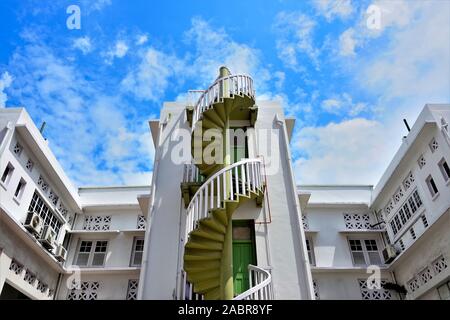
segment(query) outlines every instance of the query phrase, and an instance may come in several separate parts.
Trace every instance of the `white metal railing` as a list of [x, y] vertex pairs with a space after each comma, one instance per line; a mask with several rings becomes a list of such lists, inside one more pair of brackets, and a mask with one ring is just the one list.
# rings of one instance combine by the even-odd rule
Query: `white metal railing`
[[255, 91], [253, 85], [253, 81], [251, 77], [246, 75], [230, 75], [232, 76], [223, 77], [216, 80], [200, 97], [194, 107], [193, 119], [193, 123], [192, 127], [194, 128], [195, 124], [200, 118], [203, 112], [209, 109], [212, 105], [212, 104], [220, 101], [224, 98], [228, 98], [234, 95], [245, 95], [255, 98]]
[[262, 268], [254, 265], [248, 265], [249, 275], [249, 282], [250, 288], [244, 292], [232, 299], [234, 300], [273, 300], [273, 295], [272, 278], [270, 273]]
[[194, 164], [186, 164], [184, 165], [183, 174], [183, 181], [181, 182], [187, 182], [185, 183], [192, 182], [203, 182], [205, 178], [201, 175], [198, 167]]
[[198, 221], [208, 217], [210, 210], [220, 208], [224, 200], [237, 200], [239, 194], [242, 195], [250, 196], [250, 192], [258, 192], [262, 187], [264, 182], [261, 167], [262, 159], [245, 159], [224, 168], [213, 175], [199, 188], [193, 197], [187, 209], [186, 231], [184, 241], [185, 243], [190, 232], [195, 229]]
[[[214, 174], [205, 182], [201, 186], [194, 195], [186, 210], [186, 224], [184, 238], [181, 242], [181, 258], [184, 254], [184, 248], [190, 232], [194, 230], [200, 220], [209, 217], [210, 210], [222, 207], [223, 200], [237, 200], [239, 195], [250, 196], [251, 192], [257, 192], [262, 190], [264, 182], [262, 167], [262, 160], [258, 158], [254, 159], [245, 159], [235, 163], [220, 170]], [[180, 285], [178, 299], [193, 299], [193, 293], [187, 280], [185, 271], [181, 268], [180, 273]]]

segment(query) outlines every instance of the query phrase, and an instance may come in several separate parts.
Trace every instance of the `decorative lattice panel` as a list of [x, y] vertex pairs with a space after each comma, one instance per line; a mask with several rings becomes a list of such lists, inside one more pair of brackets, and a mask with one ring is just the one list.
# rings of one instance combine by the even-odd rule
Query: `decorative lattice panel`
[[419, 275], [420, 281], [421, 279], [422, 284], [425, 284], [429, 282], [433, 277], [433, 275], [431, 270], [428, 266], [426, 269], [422, 271]]
[[345, 225], [347, 229], [370, 229], [370, 219], [369, 215], [365, 214], [352, 214], [344, 213], [344, 217]]
[[359, 279], [358, 281], [360, 288], [363, 301], [364, 300], [390, 300], [392, 299], [392, 295], [390, 291], [383, 288], [387, 281], [382, 279], [381, 281], [380, 279], [380, 286], [378, 289], [376, 286], [375, 280], [374, 280], [369, 284], [367, 282], [371, 280]]
[[413, 175], [410, 171], [409, 173], [403, 182], [403, 187], [404, 185], [405, 190], [407, 190], [414, 184], [415, 180]]
[[83, 229], [86, 230], [98, 231], [101, 230], [109, 230], [110, 228], [111, 220], [111, 216], [87, 216], [86, 215]]
[[97, 300], [99, 287], [100, 287], [99, 282], [93, 281], [87, 281], [85, 282], [81, 282], [80, 287], [78, 288], [70, 289], [67, 300]]
[[438, 151], [439, 146], [438, 142], [434, 139], [436, 138], [433, 138], [430, 143], [429, 145], [430, 149], [432, 152], [433, 154], [437, 149]]
[[420, 168], [423, 168], [426, 164], [426, 160], [424, 156], [422, 155], [421, 155], [418, 160], [418, 164]]
[[13, 150], [14, 153], [18, 156], [20, 156], [21, 152], [22, 152], [23, 148], [20, 144], [20, 143], [17, 142], [14, 147]]
[[438, 274], [440, 273], [448, 267], [448, 265], [444, 257], [442, 256], [441, 256], [435, 260], [432, 264], [433, 270], [434, 270], [436, 274]]
[[48, 196], [50, 200], [53, 205], [56, 205], [59, 199], [59, 198], [53, 190], [50, 190], [49, 195], [50, 196]]
[[407, 284], [407, 286], [410, 292], [415, 292], [420, 286], [419, 279], [415, 277], [416, 278], [411, 279]]
[[141, 230], [145, 230], [146, 228], [146, 221], [145, 216], [141, 215], [138, 215], [137, 222], [137, 229]]
[[9, 269], [17, 275], [18, 275], [23, 271], [24, 267], [23, 265], [19, 263], [15, 260], [12, 260], [10, 264]]
[[304, 230], [308, 230], [309, 229], [309, 225], [307, 216], [306, 215], [302, 215], [302, 221]]
[[40, 174], [38, 181], [38, 183], [37, 183], [41, 188], [44, 192], [47, 192], [49, 188], [49, 185], [48, 184], [42, 176]]
[[26, 270], [26, 271], [25, 275], [24, 280], [31, 285], [33, 285], [36, 280], [36, 276], [29, 270]]
[[39, 280], [38, 279], [37, 290], [40, 291], [42, 293], [43, 293], [47, 290], [48, 286], [43, 282]]
[[316, 300], [320, 300], [319, 289], [318, 285], [316, 280], [313, 279], [313, 287], [315, 298]]
[[127, 293], [126, 300], [137, 300], [138, 284], [139, 283], [138, 280], [129, 280], [128, 284], [128, 288]]
[[30, 159], [28, 159], [26, 165], [26, 169], [31, 172], [34, 166], [34, 164], [32, 160]]
[[404, 195], [404, 192], [402, 187], [400, 186], [397, 190], [393, 197], [395, 203], [401, 202], [400, 201]]

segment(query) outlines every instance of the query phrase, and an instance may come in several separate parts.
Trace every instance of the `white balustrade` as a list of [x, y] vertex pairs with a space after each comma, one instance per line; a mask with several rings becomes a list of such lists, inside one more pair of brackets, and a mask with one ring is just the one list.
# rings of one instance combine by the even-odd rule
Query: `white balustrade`
[[250, 288], [244, 292], [235, 297], [233, 300], [273, 300], [273, 295], [272, 278], [270, 273], [262, 268], [254, 265], [249, 265], [248, 268], [249, 272], [249, 276]]
[[200, 118], [203, 112], [211, 108], [213, 104], [221, 101], [225, 98], [229, 98], [235, 95], [246, 95], [255, 98], [255, 92], [252, 78], [246, 75], [233, 75], [217, 79], [200, 97], [194, 107], [193, 120], [192, 128], [194, 128], [196, 123]]

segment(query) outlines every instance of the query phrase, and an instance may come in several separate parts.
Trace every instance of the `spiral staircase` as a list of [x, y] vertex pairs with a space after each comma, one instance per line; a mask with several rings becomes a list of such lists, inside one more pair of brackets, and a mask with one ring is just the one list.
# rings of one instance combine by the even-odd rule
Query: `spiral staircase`
[[[256, 266], [249, 265], [250, 289], [234, 298], [233, 289], [232, 232], [232, 217], [237, 208], [247, 201], [254, 200], [261, 206], [265, 185], [261, 158], [243, 159], [231, 164], [230, 131], [230, 120], [249, 120], [252, 126], [256, 120], [255, 97], [252, 78], [244, 75], [231, 75], [227, 68], [221, 66], [219, 78], [202, 94], [193, 108], [187, 110], [188, 118], [192, 128], [192, 139], [191, 148], [195, 168], [187, 169], [186, 179], [196, 183], [195, 192], [187, 196], [187, 201], [185, 234], [182, 238], [183, 250], [183, 267], [179, 295], [179, 299], [191, 299], [195, 296], [205, 300], [228, 299], [270, 299], [272, 295], [271, 277], [268, 272]], [[214, 134], [222, 147], [221, 153], [213, 152], [214, 161], [206, 159], [204, 153], [217, 142], [207, 136], [208, 130]]]

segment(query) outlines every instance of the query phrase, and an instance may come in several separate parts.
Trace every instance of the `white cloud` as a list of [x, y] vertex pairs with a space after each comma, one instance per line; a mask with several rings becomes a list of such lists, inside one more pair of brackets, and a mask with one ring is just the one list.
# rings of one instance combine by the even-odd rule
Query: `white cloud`
[[81, 37], [74, 40], [73, 45], [74, 48], [81, 50], [83, 54], [87, 54], [88, 53], [92, 50], [92, 46], [90, 38], [87, 36], [83, 37]]
[[142, 54], [142, 59], [139, 65], [134, 70], [130, 71], [122, 81], [122, 88], [126, 91], [134, 94], [137, 98], [146, 100], [157, 101], [162, 98], [169, 84], [169, 79], [175, 75], [181, 75], [183, 70], [184, 65], [183, 61], [172, 55], [168, 55], [151, 47]]
[[67, 173], [77, 185], [115, 185], [124, 183], [133, 177], [148, 176], [146, 169], [153, 159], [149, 156], [152, 150], [143, 150], [148, 147], [143, 137], [146, 132], [149, 142], [148, 128], [144, 121], [137, 120], [133, 109], [129, 107], [118, 91], [110, 90], [104, 91], [103, 84], [88, 80], [82, 68], [69, 64], [66, 60], [62, 59], [49, 47], [37, 43], [26, 45], [14, 54], [10, 66], [16, 76], [12, 90], [14, 97], [24, 105], [37, 124], [44, 120], [48, 123], [46, 133], [51, 148]]
[[7, 94], [3, 91], [10, 86], [13, 80], [13, 77], [6, 71], [1, 75], [0, 82], [0, 108], [4, 108], [6, 104], [7, 98]]
[[343, 115], [356, 116], [362, 112], [368, 110], [366, 103], [358, 102], [359, 103], [354, 103], [352, 98], [349, 94], [344, 92], [343, 94], [333, 96], [333, 97], [323, 100], [321, 104], [321, 108], [326, 112], [339, 115]]
[[273, 26], [274, 30], [278, 37], [276, 45], [278, 56], [286, 66], [296, 71], [301, 71], [303, 70], [299, 63], [299, 55], [306, 55], [318, 69], [319, 63], [319, 56], [320, 50], [315, 47], [313, 39], [313, 33], [316, 23], [308, 16], [300, 12], [284, 12], [284, 11], [277, 14]]
[[235, 74], [240, 73], [249, 74], [259, 81], [257, 89], [264, 91], [266, 82], [271, 76], [268, 70], [261, 65], [260, 53], [259, 51], [245, 44], [239, 43], [235, 41], [221, 28], [214, 28], [204, 20], [200, 18], [194, 18], [192, 21], [192, 26], [185, 34], [187, 44], [194, 46], [193, 60], [189, 62], [189, 69], [186, 70], [191, 78], [198, 82], [203, 87], [208, 86], [218, 75], [218, 70], [220, 66], [225, 65]]
[[346, 18], [350, 16], [354, 11], [353, 5], [351, 0], [313, 0], [312, 2], [318, 14], [325, 16], [326, 19], [330, 21], [336, 17], [342, 18]]
[[104, 54], [106, 58], [105, 61], [106, 63], [111, 64], [114, 59], [117, 58], [123, 58], [127, 53], [129, 49], [128, 45], [127, 44], [124, 40], [118, 40], [112, 48], [111, 48]]
[[344, 56], [354, 56], [355, 54], [355, 49], [358, 43], [357, 39], [355, 37], [355, 31], [353, 28], [349, 28], [340, 35], [339, 40], [340, 50], [340, 54]]
[[148, 36], [146, 34], [142, 34], [142, 35], [137, 36], [136, 41], [136, 45], [141, 45], [145, 44], [148, 40]]
[[304, 155], [294, 162], [297, 181], [306, 184], [373, 184], [377, 182], [390, 159], [400, 139], [393, 139], [394, 134], [378, 121], [356, 118], [338, 123], [331, 123], [322, 127], [306, 127], [301, 130], [296, 138], [297, 143], [296, 147]]

